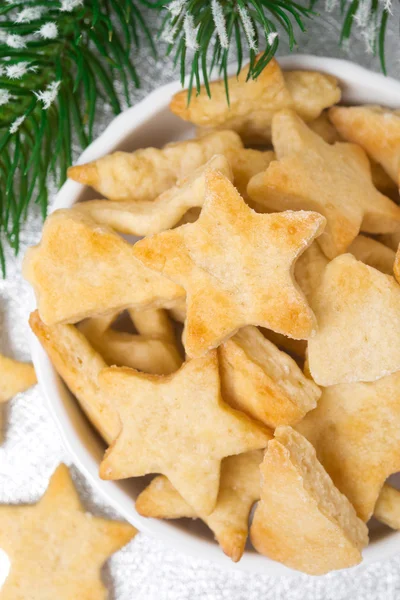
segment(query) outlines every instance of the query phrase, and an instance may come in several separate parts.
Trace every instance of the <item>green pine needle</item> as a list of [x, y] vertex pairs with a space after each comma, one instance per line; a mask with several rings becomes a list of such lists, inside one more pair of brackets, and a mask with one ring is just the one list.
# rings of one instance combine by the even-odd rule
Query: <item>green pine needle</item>
[[[168, 42], [167, 55], [172, 54], [182, 82], [189, 75], [188, 103], [203, 81], [206, 91], [210, 96], [209, 76], [215, 67], [225, 82], [226, 96], [229, 103], [228, 70], [230, 52], [233, 47], [238, 63], [238, 73], [249, 56], [248, 80], [257, 78], [277, 51], [281, 37], [286, 37], [292, 50], [295, 46], [298, 33], [305, 32], [307, 21], [314, 16], [318, 0], [307, 0], [307, 6], [293, 0], [139, 0], [64, 0], [8, 0], [6, 5], [0, 7], [0, 267], [5, 275], [5, 258], [1, 240], [6, 239], [14, 251], [18, 253], [20, 229], [28, 214], [29, 205], [34, 202], [39, 206], [44, 218], [47, 211], [49, 177], [54, 177], [61, 186], [72, 159], [72, 143], [76, 141], [83, 148], [91, 141], [98, 102], [109, 102], [115, 114], [120, 112], [121, 106], [115, 83], [120, 80], [126, 103], [131, 104], [130, 92], [131, 84], [139, 87], [139, 78], [130, 58], [132, 48], [138, 46], [140, 30], [151, 52], [155, 56], [155, 43], [140, 10], [142, 5], [160, 12], [164, 18], [159, 36]], [[340, 42], [348, 41], [356, 24], [364, 28], [369, 49], [379, 54], [382, 69], [385, 74], [385, 37], [390, 8], [379, 0], [370, 0], [370, 6], [365, 7], [365, 0], [338, 0], [344, 17]], [[57, 24], [55, 39], [37, 33], [45, 24]], [[30, 19], [22, 18], [20, 12], [26, 9], [38, 11]], [[68, 4], [70, 11], [62, 10]]]
[[[14, 251], [18, 253], [20, 228], [27, 217], [29, 204], [33, 199], [46, 217], [48, 197], [47, 184], [52, 172], [60, 186], [65, 181], [67, 168], [71, 165], [73, 137], [83, 149], [92, 140], [97, 101], [101, 98], [110, 104], [116, 115], [122, 110], [114, 81], [121, 80], [126, 102], [130, 105], [130, 81], [139, 86], [139, 80], [134, 66], [129, 58], [131, 48], [138, 41], [133, 32], [135, 23], [150, 36], [139, 10], [132, 0], [86, 0], [69, 12], [60, 11], [61, 1], [37, 0], [28, 3], [12, 2], [0, 10], [0, 95], [0, 138], [0, 266], [5, 275], [4, 249], [1, 242], [5, 238]], [[45, 39], [36, 33], [45, 23], [56, 23], [58, 35], [53, 39]], [[22, 9], [42, 8], [40, 15], [27, 23], [17, 21]], [[21, 36], [25, 47], [13, 48], [6, 36]], [[46, 109], [46, 100], [53, 84], [57, 89], [50, 105]], [[1, 102], [6, 92], [10, 95], [8, 102]], [[21, 76], [14, 70], [20, 66]]]

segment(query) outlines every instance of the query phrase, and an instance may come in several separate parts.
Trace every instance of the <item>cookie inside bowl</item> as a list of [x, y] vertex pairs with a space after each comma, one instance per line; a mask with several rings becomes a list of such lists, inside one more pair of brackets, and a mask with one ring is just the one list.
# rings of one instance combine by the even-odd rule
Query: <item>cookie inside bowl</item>
[[[61, 425], [62, 432], [79, 463], [90, 476], [91, 481], [96, 481], [95, 485], [105, 493], [112, 504], [120, 510], [125, 517], [141, 529], [156, 535], [175, 547], [190, 551], [219, 562], [227, 566], [231, 564], [218, 547], [211, 532], [204, 524], [201, 519], [209, 518], [209, 515], [201, 514], [202, 510], [196, 512], [201, 518], [193, 520], [191, 515], [181, 520], [168, 520], [162, 521], [158, 519], [148, 518], [138, 515], [134, 508], [134, 502], [138, 495], [148, 486], [151, 476], [123, 479], [117, 481], [101, 480], [98, 476], [98, 470], [103, 457], [106, 446], [87, 421], [81, 410], [77, 405], [74, 399], [57, 380], [55, 374], [41, 349], [36, 346], [35, 354], [40, 357], [39, 378], [42, 371], [42, 376], [46, 381], [44, 388], [47, 396], [52, 392], [51, 408]], [[89, 162], [95, 160], [102, 154], [110, 154], [116, 150], [131, 151], [137, 148], [145, 148], [149, 146], [162, 148], [167, 143], [180, 140], [191, 139], [195, 134], [194, 128], [191, 124], [181, 120], [171, 114], [166, 106], [168, 102], [164, 96], [159, 102], [159, 106], [154, 108], [145, 120], [142, 119], [137, 129], [132, 125], [132, 133], [128, 134], [126, 124], [124, 132], [121, 128], [114, 127], [115, 138], [114, 143], [109, 142], [108, 146], [104, 146], [102, 151], [98, 145], [98, 150], [82, 162]], [[255, 365], [254, 369], [258, 368], [257, 375], [267, 377], [275, 383], [275, 388], [269, 391], [270, 397], [280, 402], [286, 401], [286, 411], [290, 401], [298, 408], [296, 402], [297, 398], [296, 391], [285, 389], [286, 396], [282, 399], [280, 395], [284, 387], [278, 378], [279, 368], [283, 368], [278, 352], [284, 351], [286, 356], [290, 358], [299, 370], [294, 377], [289, 367], [290, 377], [290, 385], [301, 382], [303, 376], [301, 372], [304, 365], [304, 343], [282, 334], [282, 330], [273, 332], [273, 327], [267, 328], [265, 339], [277, 350], [268, 349], [263, 345], [261, 362], [258, 357], [246, 355], [246, 347], [243, 351], [243, 344], [238, 343], [234, 353], [243, 352], [243, 356], [238, 358], [239, 364], [243, 365], [246, 357], [246, 365], [250, 364]], [[252, 547], [247, 545], [239, 566], [263, 572], [270, 570], [274, 572], [291, 573], [285, 566], [275, 563], [256, 553]], [[389, 548], [387, 540], [397, 537], [385, 526], [372, 522], [370, 529], [370, 544], [364, 552], [365, 557], [379, 557], [384, 551], [384, 547]], [[101, 199], [101, 193], [92, 191], [88, 186], [79, 185], [69, 182], [61, 194], [61, 199], [58, 208], [69, 206], [74, 203]], [[307, 303], [313, 306], [313, 302], [311, 298], [313, 292], [312, 285], [317, 286], [322, 273], [326, 267], [324, 259], [315, 261], [315, 250], [317, 242], [313, 242], [310, 249], [312, 257], [305, 266], [303, 261], [303, 275], [306, 271], [307, 285], [312, 281], [311, 290], [304, 288], [303, 294]], [[246, 206], [250, 206], [259, 215], [275, 214], [263, 202], [262, 188], [263, 182], [258, 185], [258, 193], [254, 193], [255, 185], [254, 183], [252, 195], [248, 193], [248, 186], [241, 184], [241, 195]], [[268, 439], [272, 439], [272, 432], [277, 423], [272, 421], [271, 411], [255, 415], [254, 405], [250, 406], [246, 405], [244, 411], [242, 406], [241, 412], [261, 429], [269, 431], [267, 437], [264, 448], [268, 445]], [[263, 161], [261, 173], [269, 173], [272, 158], [262, 155], [242, 153], [241, 165], [246, 162], [244, 157], [249, 156], [250, 165], [255, 169], [255, 157]], [[246, 390], [246, 373], [241, 371], [235, 386], [235, 398], [228, 403], [239, 402], [236, 396], [243, 397], [243, 392], [238, 393], [237, 389]], [[125, 346], [122, 339], [117, 340], [123, 345], [113, 343], [118, 336], [114, 335], [115, 325], [111, 329], [111, 336], [108, 340], [107, 348], [117, 349], [123, 355]], [[335, 261], [337, 257], [332, 257], [332, 244], [330, 240], [329, 244], [328, 257], [325, 252], [328, 246], [326, 244], [324, 249], [320, 244], [318, 247], [326, 261]], [[256, 148], [253, 141], [253, 148], [244, 148], [248, 150], [263, 153], [271, 152], [268, 140], [264, 140], [262, 151], [258, 144]], [[299, 210], [318, 213], [318, 208], [311, 199]], [[329, 464], [324, 462], [324, 457], [317, 453], [318, 459], [341, 491], [344, 491], [338, 485], [333, 474], [329, 472]], [[127, 336], [138, 335], [137, 330], [127, 329], [122, 324], [119, 328], [119, 334], [126, 334]], [[254, 386], [252, 390], [253, 397], [258, 393], [262, 394], [266, 388], [265, 378], [260, 387]], [[178, 294], [165, 309], [181, 311], [182, 316], [182, 300], [179, 308], [174, 307], [174, 301], [180, 299]], [[105, 364], [125, 364], [121, 361], [115, 360], [115, 355], [106, 357]], [[362, 174], [366, 162], [357, 156], [357, 167]], [[349, 84], [345, 81], [340, 83], [344, 93], [344, 101], [347, 101], [346, 95]], [[196, 353], [202, 351], [191, 347], [191, 360], [198, 360]], [[242, 323], [241, 327], [245, 325], [254, 327], [260, 324], [269, 324], [257, 322]], [[267, 179], [265, 195], [271, 191], [272, 183]], [[135, 237], [126, 237], [129, 233], [121, 232], [129, 243], [135, 241]], [[130, 202], [117, 197], [110, 200], [110, 202]], [[378, 233], [366, 231], [368, 240]], [[171, 370], [169, 374], [164, 371], [163, 376], [169, 377], [171, 373], [175, 373], [170, 363]], [[352, 382], [339, 382], [334, 385], [352, 385]], [[282, 423], [297, 427], [297, 421]], [[232, 169], [232, 165], [235, 161], [232, 157], [227, 159]], [[278, 157], [277, 163], [284, 162], [284, 157]], [[224, 344], [231, 338], [226, 336], [221, 343]], [[309, 126], [305, 126], [312, 134], [317, 135]], [[311, 408], [312, 401], [306, 414], [311, 414], [309, 410], [319, 410]], [[172, 231], [176, 231], [178, 222], [172, 226]], [[258, 172], [253, 172], [251, 177], [258, 177]], [[240, 251], [236, 263], [240, 266]], [[368, 267], [377, 271], [376, 264]], [[99, 314], [84, 316], [98, 318]], [[314, 407], [320, 399], [314, 398]], [[385, 473], [380, 475], [385, 479], [389, 473]], [[319, 240], [317, 232], [318, 226], [315, 230], [316, 239]], [[324, 149], [321, 153], [330, 151], [330, 145], [328, 149]], [[158, 197], [168, 190], [159, 192]], [[153, 308], [160, 308], [160, 305], [153, 305]], [[366, 385], [374, 385], [366, 382], [360, 382]], [[225, 173], [224, 177], [229, 181], [229, 177]], [[101, 221], [99, 227], [106, 226]], [[152, 231], [149, 235], [159, 235]], [[319, 69], [324, 72], [322, 63]], [[254, 380], [256, 371], [252, 371]], [[177, 191], [182, 195], [182, 188]], [[175, 90], [171, 89], [169, 97]], [[140, 202], [148, 202], [148, 200], [140, 200]], [[371, 469], [367, 465], [366, 472]], [[235, 170], [239, 171], [238, 163]], [[290, 363], [291, 369], [296, 368]], [[244, 144], [249, 144], [247, 138]], [[294, 210], [285, 205], [288, 210]], [[395, 208], [392, 217], [395, 218]], [[211, 240], [215, 239], [214, 232]], [[128, 307], [122, 306], [123, 311]], [[296, 270], [293, 275], [296, 279]], [[233, 408], [238, 411], [237, 405]], [[184, 160], [181, 155], [180, 162]], [[377, 194], [382, 194], [378, 189]], [[170, 289], [170, 294], [175, 294]], [[180, 360], [184, 359], [183, 353]], [[117, 133], [119, 128], [119, 140]], [[211, 135], [207, 131], [205, 135]], [[172, 184], [176, 187], [176, 181]], [[276, 200], [270, 200], [271, 204]], [[196, 220], [196, 214], [192, 217]], [[290, 243], [294, 243], [292, 237]], [[125, 342], [129, 342], [125, 336]], [[154, 348], [159, 344], [153, 344]], [[125, 365], [131, 368], [133, 365]], [[364, 513], [362, 518], [366, 520]], [[357, 257], [359, 262], [362, 258]], [[295, 279], [298, 285], [299, 280]], [[324, 142], [328, 147], [328, 142]], [[227, 187], [224, 182], [226, 192]], [[375, 191], [375, 186], [371, 183]], [[280, 222], [280, 227], [284, 226]], [[301, 424], [299, 428], [301, 432]]]

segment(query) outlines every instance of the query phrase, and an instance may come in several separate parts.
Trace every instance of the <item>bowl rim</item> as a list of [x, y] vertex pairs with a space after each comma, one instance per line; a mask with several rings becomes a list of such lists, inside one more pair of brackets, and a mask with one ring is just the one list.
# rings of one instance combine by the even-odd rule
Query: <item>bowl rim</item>
[[[103, 481], [98, 476], [98, 465], [79, 439], [63, 405], [59, 389], [60, 379], [40, 343], [31, 331], [29, 331], [29, 345], [39, 384], [49, 410], [56, 424], [62, 441], [73, 461], [100, 495], [128, 521], [143, 532], [157, 538], [178, 552], [184, 552], [194, 557], [210, 561], [225, 569], [235, 569], [278, 576], [300, 576], [298, 572], [256, 553], [245, 552], [239, 563], [233, 563], [215, 543], [179, 529], [172, 522], [142, 517], [137, 513], [131, 497], [129, 503], [126, 496], [113, 481]], [[166, 107], [172, 95], [181, 89], [180, 81], [174, 81], [156, 89], [135, 105], [127, 109], [114, 118], [101, 134], [83, 151], [76, 164], [92, 161], [111, 151], [153, 114]], [[400, 106], [400, 82], [346, 60], [301, 54], [277, 58], [282, 69], [318, 70], [339, 77], [344, 84], [377, 90], [383, 89], [397, 98]], [[360, 569], [369, 563], [388, 558], [400, 551], [400, 532], [393, 532], [381, 539], [377, 539], [363, 551], [363, 562], [352, 569]], [[50, 211], [73, 206], [85, 186], [68, 179], [56, 195]], [[235, 74], [237, 65], [232, 63], [229, 67], [229, 74]], [[34, 310], [36, 306], [32, 293], [30, 309]]]

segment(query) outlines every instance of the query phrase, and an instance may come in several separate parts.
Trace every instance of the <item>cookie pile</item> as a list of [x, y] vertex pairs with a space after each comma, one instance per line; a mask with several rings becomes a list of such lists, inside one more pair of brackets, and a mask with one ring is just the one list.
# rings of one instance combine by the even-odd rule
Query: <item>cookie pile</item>
[[[31, 326], [58, 371], [92, 423], [109, 446], [99, 469], [99, 477], [114, 480], [156, 474], [136, 500], [137, 511], [144, 516], [168, 519], [201, 518], [213, 532], [223, 551], [235, 561], [241, 559], [248, 535], [257, 551], [294, 569], [316, 575], [358, 564], [369, 537], [366, 523], [372, 515], [394, 528], [400, 527], [400, 493], [385, 483], [387, 477], [400, 469], [400, 287], [395, 277], [400, 278], [400, 208], [397, 203], [400, 160], [400, 115], [386, 108], [335, 106], [341, 95], [336, 79], [322, 73], [302, 71], [283, 72], [273, 59], [257, 80], [246, 82], [246, 69], [230, 81], [230, 106], [226, 101], [223, 81], [211, 83], [211, 100], [204, 89], [187, 105], [185, 91], [173, 97], [171, 111], [197, 126], [197, 138], [129, 153], [119, 151], [88, 164], [71, 167], [68, 176], [93, 188], [106, 197], [52, 213], [45, 222], [41, 243], [26, 254], [23, 271], [36, 292], [38, 309], [31, 317]], [[132, 245], [121, 234], [145, 237]]]

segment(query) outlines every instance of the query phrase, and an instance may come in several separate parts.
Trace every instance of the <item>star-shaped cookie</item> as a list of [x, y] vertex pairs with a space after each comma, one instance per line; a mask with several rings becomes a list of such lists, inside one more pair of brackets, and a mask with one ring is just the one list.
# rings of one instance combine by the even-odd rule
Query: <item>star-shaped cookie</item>
[[233, 185], [219, 173], [207, 173], [206, 198], [202, 212], [197, 222], [141, 240], [134, 246], [134, 254], [145, 265], [162, 273], [184, 287], [187, 293], [187, 315], [184, 334], [185, 346], [188, 356], [197, 357], [216, 347], [242, 327], [249, 324], [259, 325], [298, 339], [307, 339], [314, 331], [314, 317], [303, 295], [292, 277], [293, 264], [299, 256], [323, 230], [325, 219], [315, 212], [288, 212], [264, 215], [256, 213], [246, 205]]
[[296, 427], [315, 447], [318, 458], [340, 491], [346, 495], [355, 508], [360, 518], [366, 521], [373, 515], [374, 507], [386, 478], [400, 470], [400, 446], [399, 441], [400, 419], [400, 372], [369, 383], [356, 383], [336, 385], [325, 388], [316, 408], [308, 414]]
[[137, 531], [129, 524], [94, 517], [85, 510], [80, 501], [66, 465], [60, 465], [51, 478], [48, 489], [36, 505], [25, 506], [0, 506], [0, 547], [7, 553], [11, 563], [10, 571], [1, 590], [1, 600], [8, 600], [106, 600], [107, 591], [101, 579], [101, 569], [106, 560], [132, 539]]
[[78, 203], [73, 209], [88, 216], [98, 223], [107, 225], [122, 233], [138, 236], [144, 236], [156, 233], [175, 227], [190, 208], [203, 206], [205, 195], [205, 174], [211, 169], [217, 170], [233, 181], [232, 169], [226, 157], [222, 155], [215, 155], [204, 165], [197, 169], [187, 177], [179, 181], [172, 187], [152, 201], [141, 202], [137, 201], [125, 202], [113, 202], [102, 200], [96, 200]]
[[105, 479], [120, 479], [158, 473], [166, 475], [176, 489], [199, 514], [209, 515], [215, 508], [219, 486], [221, 459], [227, 456], [265, 447], [270, 436], [269, 432], [241, 413], [232, 409], [221, 400], [217, 353], [213, 351], [204, 357], [186, 362], [178, 372], [166, 377], [142, 374], [132, 369], [113, 367], [104, 370], [100, 375], [101, 390], [111, 399], [120, 415], [123, 426], [120, 435], [108, 450], [100, 466], [100, 476]]
[[313, 378], [317, 384], [324, 386], [361, 381], [373, 381], [400, 370], [400, 330], [398, 326], [400, 319], [400, 288], [394, 278], [358, 261], [350, 253], [338, 257], [329, 263], [324, 271], [318, 288], [312, 295], [310, 301], [317, 319], [318, 327], [316, 334], [308, 341], [308, 351], [309, 367]]
[[46, 220], [43, 230], [42, 239], [38, 246], [29, 249], [25, 257], [23, 268], [24, 277], [30, 282], [35, 291], [40, 315], [43, 321], [49, 325], [57, 323], [75, 323], [87, 317], [100, 315], [107, 312], [121, 311], [128, 307], [147, 308], [165, 305], [184, 295], [184, 290], [167, 279], [146, 268], [133, 256], [133, 246], [121, 238], [112, 229], [97, 224], [86, 216], [70, 210], [59, 210], [49, 216]]
[[400, 155], [400, 111], [372, 105], [371, 106], [337, 107], [330, 109], [329, 118], [344, 139], [360, 145], [374, 160], [380, 164], [394, 181], [399, 185]]
[[184, 517], [194, 518], [200, 517], [214, 533], [216, 539], [225, 553], [235, 562], [239, 561], [243, 554], [248, 534], [248, 526], [249, 516], [252, 506], [260, 498], [260, 471], [259, 467], [264, 455], [263, 450], [255, 450], [246, 453], [228, 457], [222, 460], [220, 485], [216, 507], [209, 516], [198, 515], [193, 509], [180, 495], [165, 476], [156, 476], [150, 484], [138, 497], [135, 505], [138, 512], [143, 516], [168, 519], [176, 519]]
[[271, 123], [274, 113], [283, 108], [290, 107], [307, 120], [316, 119], [323, 109], [339, 101], [341, 93], [335, 78], [329, 75], [308, 71], [296, 71], [282, 72], [277, 61], [273, 58], [256, 79], [248, 79], [248, 64], [238, 74], [229, 78], [229, 105], [226, 100], [225, 81], [219, 80], [210, 83], [211, 97], [208, 96], [205, 86], [201, 86], [200, 93], [192, 97], [190, 103], [187, 102], [187, 90], [180, 91], [174, 96], [170, 104], [171, 111], [180, 117], [203, 128], [231, 129], [239, 133], [246, 144], [270, 142]]
[[33, 366], [28, 363], [22, 363], [4, 356], [0, 354], [0, 404], [9, 400], [18, 393], [22, 392], [26, 390], [37, 382], [35, 372]]
[[241, 149], [243, 145], [238, 135], [232, 131], [218, 131], [197, 139], [188, 140], [167, 144], [163, 149], [151, 148], [140, 149], [131, 153], [125, 152], [115, 152], [90, 163], [73, 166], [68, 169], [68, 177], [83, 184], [89, 185], [110, 200], [118, 202], [133, 201], [145, 202], [154, 200], [158, 196], [176, 184], [178, 180], [188, 176], [199, 167], [207, 162], [214, 154], [223, 154], [229, 158], [231, 153]]
[[318, 211], [326, 217], [327, 225], [323, 234], [319, 237], [318, 241], [327, 257], [332, 258], [344, 252], [361, 230], [370, 233], [385, 233], [400, 230], [400, 207], [377, 190], [373, 185], [369, 161], [364, 151], [356, 145], [345, 143], [328, 144], [318, 135], [309, 129], [301, 119], [292, 111], [286, 110], [275, 115], [272, 125], [273, 143], [279, 161], [273, 161], [265, 172], [254, 176], [249, 182], [248, 193], [251, 199], [274, 210], [299, 209]]

